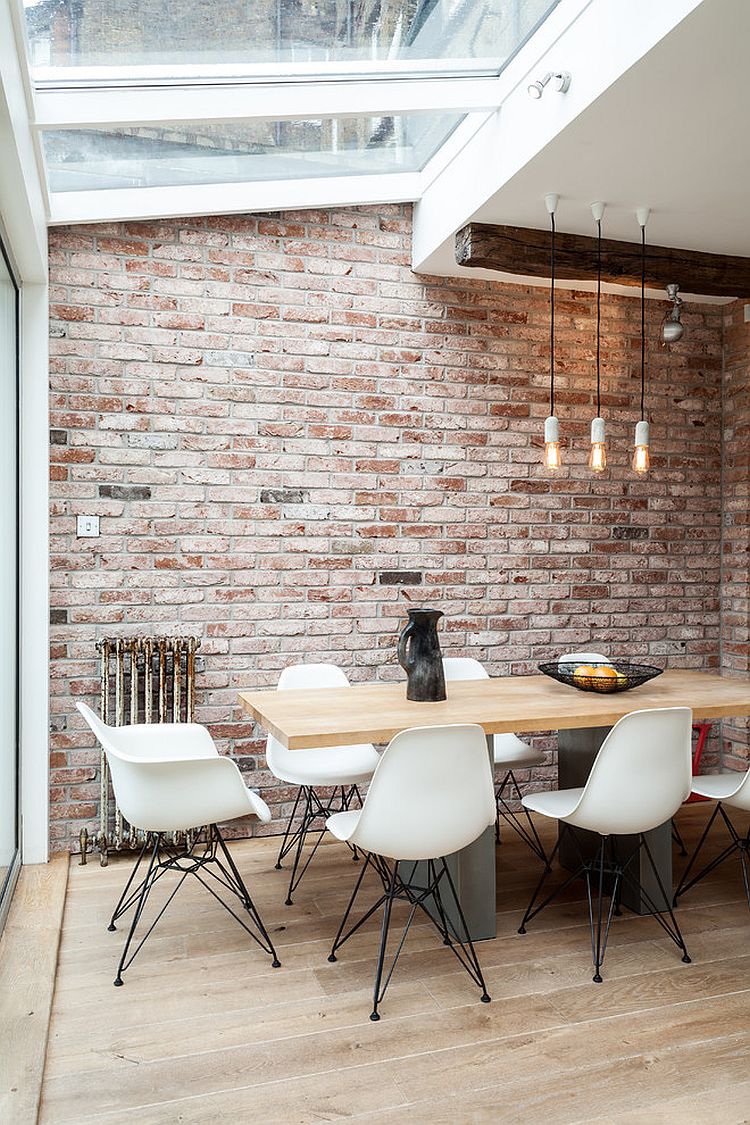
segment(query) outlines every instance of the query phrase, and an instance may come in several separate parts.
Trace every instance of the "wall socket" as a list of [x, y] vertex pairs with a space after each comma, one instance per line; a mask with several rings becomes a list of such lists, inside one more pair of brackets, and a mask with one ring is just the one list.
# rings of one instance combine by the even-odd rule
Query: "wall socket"
[[97, 514], [93, 516], [79, 515], [77, 517], [76, 533], [78, 538], [89, 537], [99, 537], [100, 533], [100, 518]]

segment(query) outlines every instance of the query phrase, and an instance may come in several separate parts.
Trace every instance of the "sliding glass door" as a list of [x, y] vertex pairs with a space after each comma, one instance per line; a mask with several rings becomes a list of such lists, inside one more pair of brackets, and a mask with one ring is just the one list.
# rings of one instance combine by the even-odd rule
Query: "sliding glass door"
[[17, 687], [18, 679], [18, 585], [17, 578], [18, 546], [18, 292], [6, 257], [0, 243], [0, 930], [4, 921], [18, 868], [20, 856], [18, 728]]

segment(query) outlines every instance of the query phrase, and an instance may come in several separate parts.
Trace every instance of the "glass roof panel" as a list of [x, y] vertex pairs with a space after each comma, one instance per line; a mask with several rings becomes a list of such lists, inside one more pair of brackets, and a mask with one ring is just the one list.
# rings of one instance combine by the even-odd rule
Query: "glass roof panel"
[[426, 114], [268, 122], [239, 122], [231, 124], [190, 123], [175, 127], [84, 129], [49, 131], [43, 134], [50, 185], [52, 192], [239, 182], [420, 171], [462, 119], [458, 114], [430, 116]]
[[245, 67], [272, 67], [277, 74], [291, 74], [312, 64], [325, 74], [337, 64], [361, 63], [361, 70], [386, 72], [412, 64], [423, 73], [425, 60], [435, 61], [434, 69], [498, 71], [556, 4], [550, 0], [222, 0], [221, 4], [205, 0], [24, 0], [32, 67], [39, 75], [48, 68], [122, 67], [235, 64]]

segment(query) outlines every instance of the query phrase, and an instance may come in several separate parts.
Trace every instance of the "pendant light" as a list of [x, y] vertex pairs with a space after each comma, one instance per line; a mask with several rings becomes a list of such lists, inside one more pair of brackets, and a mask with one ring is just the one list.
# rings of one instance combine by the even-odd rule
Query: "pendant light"
[[632, 467], [634, 471], [642, 475], [646, 474], [650, 467], [649, 444], [649, 425], [645, 413], [645, 286], [646, 242], [645, 230], [650, 210], [646, 208], [639, 208], [636, 213], [641, 232], [641, 384], [640, 417], [635, 430], [635, 445], [632, 462]]
[[545, 419], [544, 434], [544, 464], [547, 469], [554, 470], [560, 468], [561, 464], [559, 432], [559, 423], [554, 411], [554, 359], [555, 325], [554, 315], [555, 305], [555, 217], [559, 196], [551, 193], [545, 196], [545, 203], [550, 216], [551, 228], [551, 275], [550, 298], [550, 415]]
[[605, 206], [602, 202], [596, 202], [591, 205], [592, 214], [597, 226], [597, 316], [596, 339], [596, 415], [591, 424], [591, 448], [588, 461], [588, 467], [594, 472], [602, 472], [606, 467], [607, 463], [605, 439], [605, 423], [601, 415], [601, 375], [600, 352], [601, 317], [601, 224]]

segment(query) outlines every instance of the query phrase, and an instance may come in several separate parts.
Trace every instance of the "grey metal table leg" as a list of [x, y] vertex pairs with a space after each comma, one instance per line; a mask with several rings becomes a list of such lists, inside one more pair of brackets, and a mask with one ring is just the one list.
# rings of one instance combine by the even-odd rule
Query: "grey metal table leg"
[[[558, 785], [560, 789], [584, 786], [598, 751], [611, 727], [564, 730], [558, 733]], [[667, 895], [672, 891], [672, 856], [671, 825], [668, 821], [645, 835]], [[561, 865], [571, 871], [580, 864], [581, 852], [586, 859], [595, 856], [599, 841], [598, 834], [575, 829], [577, 844], [564, 835], [561, 841], [559, 855]], [[665, 909], [670, 905], [662, 895], [643, 850], [630, 869], [639, 887], [643, 889], [658, 907]], [[641, 893], [624, 885], [621, 898], [622, 904], [638, 914], [651, 913]], [[624, 857], [636, 848], [637, 836], [619, 836], [617, 840], [618, 853]]]
[[[476, 941], [494, 938], [496, 934], [496, 883], [495, 860], [495, 830], [492, 824], [469, 846], [445, 858], [459, 898], [471, 939]], [[408, 880], [417, 886], [426, 885], [426, 864], [417, 864], [415, 872]], [[491, 766], [494, 774], [494, 738], [490, 735], [487, 740]], [[451, 911], [445, 903], [450, 924], [459, 925], [455, 910]]]

